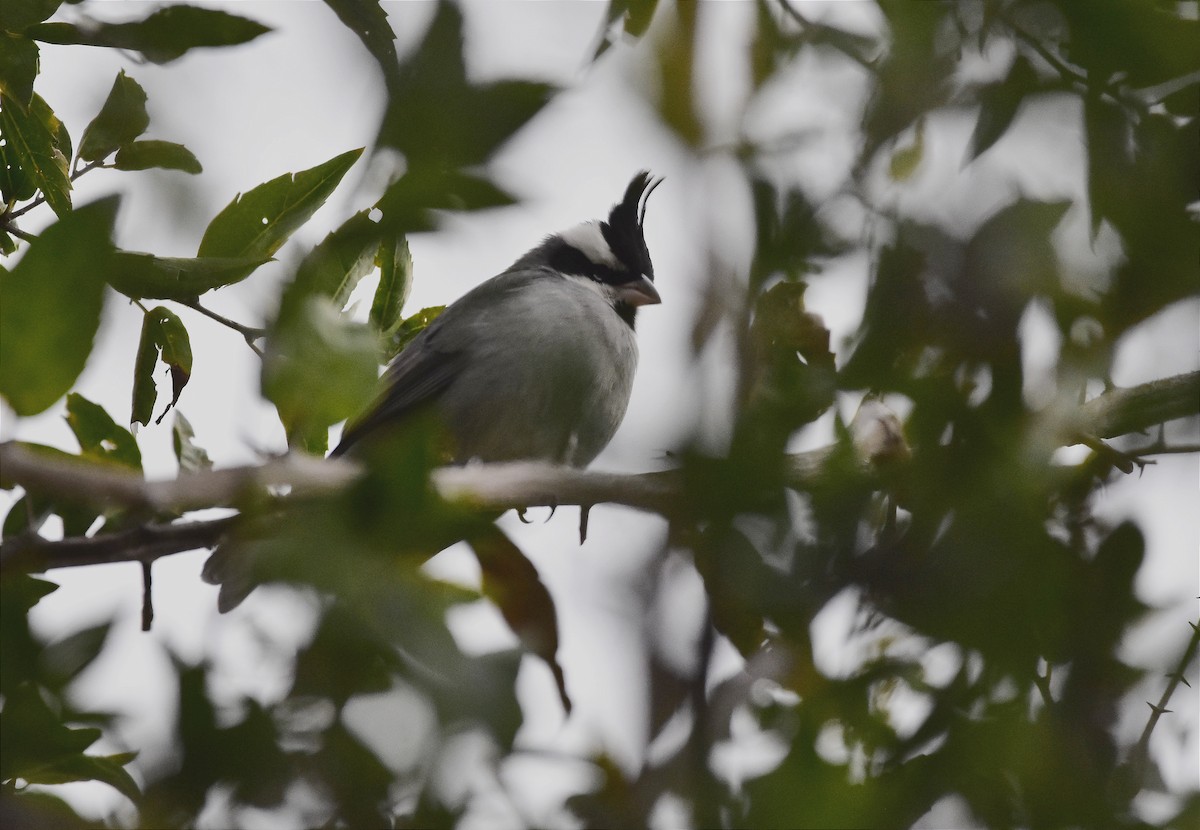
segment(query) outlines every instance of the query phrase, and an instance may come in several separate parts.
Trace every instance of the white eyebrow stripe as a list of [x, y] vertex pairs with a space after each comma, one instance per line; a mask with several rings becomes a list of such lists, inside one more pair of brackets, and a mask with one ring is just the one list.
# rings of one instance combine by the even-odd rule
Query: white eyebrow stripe
[[584, 254], [588, 259], [597, 264], [618, 270], [622, 267], [604, 237], [598, 221], [588, 221], [575, 226], [561, 233], [560, 237], [570, 245]]

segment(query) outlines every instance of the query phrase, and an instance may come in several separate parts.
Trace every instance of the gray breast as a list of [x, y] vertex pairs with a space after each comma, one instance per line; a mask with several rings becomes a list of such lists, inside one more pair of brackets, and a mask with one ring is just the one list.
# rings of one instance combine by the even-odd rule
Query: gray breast
[[621, 422], [628, 403], [637, 361], [637, 348], [633, 333], [597, 291], [561, 276], [548, 274], [535, 291], [523, 290], [506, 294], [488, 314], [480, 315], [467, 336], [462, 372], [438, 400], [442, 415], [458, 446], [458, 461], [536, 459], [581, 466], [590, 462], [607, 444]]

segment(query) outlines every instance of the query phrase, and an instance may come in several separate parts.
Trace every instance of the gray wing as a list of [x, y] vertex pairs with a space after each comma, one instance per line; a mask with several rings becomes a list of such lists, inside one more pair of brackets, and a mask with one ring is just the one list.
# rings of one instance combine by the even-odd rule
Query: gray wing
[[382, 426], [397, 424], [438, 398], [460, 374], [463, 366], [470, 358], [474, 334], [484, 316], [495, 310], [511, 292], [518, 291], [547, 275], [542, 268], [505, 272], [484, 282], [453, 303], [397, 356], [381, 377], [381, 392], [363, 414], [347, 424], [340, 442], [331, 453], [331, 457], [341, 456], [365, 436]]

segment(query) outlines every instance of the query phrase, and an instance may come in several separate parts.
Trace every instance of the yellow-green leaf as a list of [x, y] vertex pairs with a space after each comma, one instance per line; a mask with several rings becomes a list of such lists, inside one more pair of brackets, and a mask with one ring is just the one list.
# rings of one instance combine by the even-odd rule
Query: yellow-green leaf
[[[41, 100], [35, 93], [28, 108], [6, 95], [0, 95], [0, 131], [5, 137], [4, 161], [8, 165], [16, 164], [30, 183], [43, 193], [49, 206], [61, 217], [71, 210], [71, 184], [68, 174], [68, 162], [58, 145], [55, 134], [53, 114], [42, 100], [40, 109], [34, 105]], [[53, 120], [47, 124], [46, 113]]]

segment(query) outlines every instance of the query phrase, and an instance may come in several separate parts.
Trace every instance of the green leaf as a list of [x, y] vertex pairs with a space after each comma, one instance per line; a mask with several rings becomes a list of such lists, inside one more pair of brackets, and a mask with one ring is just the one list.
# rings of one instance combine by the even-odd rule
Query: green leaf
[[141, 170], [155, 168], [177, 170], [193, 174], [202, 173], [202, 166], [191, 151], [181, 144], [155, 140], [143, 140], [123, 145], [118, 151], [113, 165], [120, 170]]
[[403, 152], [411, 169], [425, 167], [448, 169], [482, 164], [545, 105], [554, 89], [548, 84], [519, 81], [501, 81], [477, 85], [468, 82], [463, 56], [462, 14], [453, 3], [439, 2], [437, 12], [420, 45], [402, 67], [397, 81], [389, 86], [389, 99], [378, 141]]
[[693, 148], [697, 148], [704, 142], [705, 134], [700, 112], [696, 109], [695, 74], [697, 27], [697, 5], [677, 4], [670, 35], [656, 42], [655, 55], [659, 77], [655, 104], [663, 122], [681, 139]]
[[268, 27], [251, 20], [224, 12], [185, 5], [173, 5], [157, 11], [141, 21], [126, 23], [92, 23], [84, 27], [66, 23], [45, 23], [30, 27], [25, 34], [46, 43], [87, 45], [127, 49], [141, 52], [150, 62], [162, 64], [176, 59], [192, 48], [228, 46], [245, 43], [269, 31]]
[[972, 161], [993, 145], [1010, 127], [1025, 97], [1036, 89], [1037, 75], [1029, 61], [1022, 55], [1018, 55], [1004, 81], [984, 88], [980, 93], [980, 112], [972, 135], [967, 162]]
[[430, 210], [472, 211], [506, 206], [516, 203], [513, 197], [486, 179], [472, 174], [423, 168], [418, 170], [410, 170], [401, 178], [389, 186], [376, 205], [384, 214], [380, 224], [388, 231], [408, 233], [433, 230], [436, 226]]
[[263, 364], [262, 385], [264, 395], [275, 404], [288, 435], [290, 445], [314, 452], [323, 450], [328, 427], [361, 410], [375, 391], [378, 371], [378, 342], [370, 327], [349, 320], [324, 296], [307, 297], [298, 312], [280, 320], [270, 339]]
[[8, 32], [0, 31], [0, 93], [12, 99], [19, 105], [28, 106], [32, 98], [34, 81], [39, 71], [39, 49], [35, 42], [19, 35]]
[[190, 472], [211, 469], [212, 462], [207, 452], [194, 441], [195, 434], [192, 426], [185, 416], [177, 408], [175, 415], [172, 433], [173, 449], [181, 471]]
[[17, 776], [32, 781], [41, 769], [81, 753], [101, 737], [101, 730], [96, 728], [75, 729], [67, 727], [45, 702], [36, 686], [29, 682], [24, 682], [5, 698], [3, 710], [0, 714], [0, 780], [10, 781]]
[[157, 366], [159, 348], [155, 337], [156, 331], [151, 321], [151, 317], [148, 313], [144, 315], [138, 349], [135, 356], [130, 421], [131, 426], [135, 424], [148, 425], [152, 416], [157, 397], [157, 388], [154, 378], [154, 372]]
[[71, 138], [64, 124], [55, 114], [48, 104], [40, 95], [34, 94], [30, 106], [30, 111], [45, 125], [51, 136], [64, 170], [68, 169], [69, 160], [73, 154]]
[[86, 628], [55, 641], [43, 649], [39, 659], [40, 665], [40, 676], [45, 678], [48, 686], [56, 690], [61, 689], [81, 674], [102, 652], [112, 625], [110, 621]]
[[177, 402], [180, 394], [190, 379], [193, 359], [188, 332], [179, 317], [169, 310], [160, 306], [150, 310], [145, 314], [136, 362], [131, 423], [149, 424], [157, 394], [153, 374], [159, 353], [169, 370], [172, 378], [172, 399], [158, 419], [158, 423]]
[[137, 753], [132, 752], [105, 756], [96, 756], [81, 754], [65, 756], [21, 776], [31, 783], [49, 785], [92, 780], [107, 784], [134, 801], [140, 799], [141, 793], [139, 787], [124, 767], [136, 757]]
[[353, 216], [331, 233], [308, 254], [301, 263], [291, 286], [286, 291], [280, 316], [286, 316], [294, 303], [306, 297], [317, 295], [328, 297], [339, 310], [343, 308], [360, 280], [373, 269], [382, 231], [378, 224], [369, 220], [367, 210]]
[[[22, 184], [20, 178], [12, 173], [7, 174], [6, 198], [29, 198], [29, 182], [44, 194], [51, 208], [61, 217], [71, 210], [71, 184], [68, 174], [68, 160], [59, 148], [56, 138], [58, 120], [36, 93], [32, 99], [35, 103], [40, 101], [44, 110], [32, 104], [26, 108], [6, 95], [0, 96], [0, 131], [5, 137], [5, 166], [18, 166], [27, 181]], [[46, 114], [53, 120], [47, 123]]]
[[380, 66], [388, 89], [392, 89], [397, 80], [400, 67], [395, 46], [395, 38], [385, 10], [376, 0], [325, 0], [325, 4], [335, 12], [343, 24], [357, 35]]
[[67, 422], [78, 441], [85, 459], [116, 462], [121, 465], [138, 471], [142, 469], [140, 449], [133, 435], [123, 427], [116, 423], [102, 407], [77, 393], [70, 393], [67, 397]]
[[80, 141], [79, 158], [89, 162], [100, 162], [119, 148], [133, 141], [147, 129], [149, 117], [146, 111], [146, 94], [140, 85], [121, 70], [118, 75], [100, 111], [86, 128]]
[[19, 415], [28, 416], [44, 411], [67, 392], [81, 372], [91, 352], [102, 311], [105, 282], [111, 268], [112, 247], [109, 240], [120, 198], [108, 197], [72, 211], [40, 235], [11, 273], [0, 271], [0, 326], [7, 344], [19, 343], [21, 347], [0, 349], [0, 392]]
[[176, 258], [158, 257], [147, 253], [118, 251], [114, 255], [114, 264], [108, 279], [113, 288], [125, 295], [137, 299], [148, 298], [184, 301], [193, 299], [210, 290], [239, 282], [264, 263], [270, 261], [270, 257], [214, 257]]
[[342, 154], [316, 167], [293, 174], [284, 174], [237, 197], [211, 221], [203, 237], [198, 252], [199, 257], [237, 257], [264, 258], [272, 256], [284, 242], [320, 208], [362, 152], [361, 148]]
[[6, 0], [0, 8], [0, 30], [16, 33], [34, 24], [40, 23], [50, 17], [62, 4], [62, 0]]
[[430, 324], [445, 310], [446, 306], [435, 306], [422, 309], [405, 319], [393, 328], [386, 336], [384, 348], [384, 360], [389, 361], [397, 355], [425, 328]]
[[403, 322], [402, 311], [411, 289], [413, 274], [413, 264], [407, 238], [400, 235], [381, 242], [376, 262], [380, 269], [380, 278], [370, 313], [370, 321], [384, 336], [390, 336], [395, 328]]

